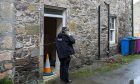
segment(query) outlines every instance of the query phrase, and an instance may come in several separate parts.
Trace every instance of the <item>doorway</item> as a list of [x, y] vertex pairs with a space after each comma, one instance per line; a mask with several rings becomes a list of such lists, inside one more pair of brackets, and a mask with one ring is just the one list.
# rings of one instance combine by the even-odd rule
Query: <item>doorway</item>
[[[53, 72], [56, 73], [52, 76], [59, 76], [60, 67], [60, 63], [58, 57], [56, 49], [56, 45], [55, 41], [58, 34], [62, 29], [62, 27], [66, 27], [66, 11], [65, 11], [66, 9], [65, 8], [53, 7], [45, 6], [44, 11], [44, 27], [42, 31], [42, 40], [41, 40], [43, 45], [42, 48], [43, 46], [42, 51], [43, 51], [42, 53], [44, 57], [43, 56], [44, 60], [43, 58], [44, 62], [43, 60], [44, 63], [43, 64], [47, 63], [45, 61], [47, 53], [49, 55], [49, 59], [50, 63], [49, 63]], [[48, 78], [47, 79], [48, 81]]]
[[57, 18], [45, 17], [44, 18], [44, 56], [45, 54], [44, 59], [45, 57], [44, 62], [45, 62], [46, 57], [45, 59], [46, 55], [47, 53], [49, 55], [50, 65], [53, 67], [55, 67], [56, 57], [56, 50], [55, 46], [56, 46], [55, 42], [57, 29]]
[[53, 71], [59, 74], [59, 68], [60, 64], [57, 54], [56, 47], [56, 43], [55, 42], [57, 34], [61, 31], [62, 26], [63, 22], [62, 23], [63, 19], [61, 18], [53, 17], [49, 17], [45, 16], [44, 19], [44, 63], [45, 65], [46, 54], [50, 55], [49, 56], [50, 65], [52, 70]]

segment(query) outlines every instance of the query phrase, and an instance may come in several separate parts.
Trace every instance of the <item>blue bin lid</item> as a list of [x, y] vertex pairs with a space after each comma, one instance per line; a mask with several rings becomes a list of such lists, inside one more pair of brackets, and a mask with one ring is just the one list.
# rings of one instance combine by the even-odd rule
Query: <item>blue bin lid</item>
[[125, 40], [129, 41], [131, 39], [125, 38], [124, 38], [121, 40]]
[[128, 39], [132, 40], [136, 40], [138, 38], [134, 37], [125, 37]]

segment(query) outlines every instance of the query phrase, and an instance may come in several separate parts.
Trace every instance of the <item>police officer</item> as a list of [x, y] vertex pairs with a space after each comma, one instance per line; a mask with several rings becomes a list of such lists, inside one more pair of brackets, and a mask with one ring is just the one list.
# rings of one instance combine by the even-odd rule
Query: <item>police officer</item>
[[75, 39], [71, 36], [67, 34], [67, 30], [68, 31], [66, 27], [63, 27], [62, 30], [58, 35], [56, 39], [56, 46], [58, 55], [60, 62], [60, 76], [61, 80], [65, 82], [66, 83], [70, 83], [73, 81], [69, 80], [69, 77], [68, 70], [69, 68], [69, 64], [71, 59], [70, 55], [74, 54], [75, 53], [72, 45], [75, 43]]

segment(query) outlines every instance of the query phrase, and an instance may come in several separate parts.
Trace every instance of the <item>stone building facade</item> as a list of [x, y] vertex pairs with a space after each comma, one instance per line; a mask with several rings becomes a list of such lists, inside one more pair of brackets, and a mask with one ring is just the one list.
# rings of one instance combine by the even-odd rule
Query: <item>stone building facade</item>
[[134, 4], [134, 36], [135, 36], [139, 37], [140, 35], [140, 27], [139, 29], [140, 25], [140, 21], [139, 23], [140, 19], [139, 14], [140, 2], [139, 1], [135, 3]]
[[[126, 36], [132, 36], [132, 26], [131, 0], [75, 0], [1, 0], [0, 3], [0, 57], [0, 61], [7, 60], [14, 60], [15, 64], [13, 71], [16, 71], [22, 74], [22, 70], [18, 70], [18, 66], [22, 65], [23, 66], [29, 63], [34, 60], [36, 64], [36, 69], [38, 69], [38, 73], [37, 78], [42, 79], [43, 64], [43, 59], [46, 54], [46, 47], [52, 48], [52, 47], [48, 46], [50, 41], [53, 45], [53, 49], [50, 49], [51, 56], [56, 56], [51, 59], [53, 66], [55, 60], [57, 66], [58, 60], [55, 53], [54, 46], [55, 37], [60, 31], [63, 26], [66, 26], [69, 30], [74, 36], [76, 40], [74, 47], [76, 54], [72, 58], [71, 64], [71, 68], [80, 67], [84, 65], [92, 64], [98, 56], [99, 45], [99, 35], [98, 37], [99, 32], [98, 27], [99, 29], [99, 10], [98, 8], [100, 4], [100, 53], [101, 57], [106, 57], [108, 52], [110, 52], [110, 56], [119, 53], [119, 45], [120, 39]], [[113, 22], [109, 24], [114, 26], [115, 30], [112, 30], [114, 34], [110, 34], [110, 39], [113, 38], [114, 42], [112, 43], [108, 41], [108, 32], [111, 32], [111, 30], [108, 31], [108, 22], [113, 20], [107, 20], [111, 17], [115, 17]], [[109, 12], [107, 3], [110, 4], [110, 12]], [[106, 51], [108, 46], [110, 47], [110, 51]], [[48, 38], [52, 41], [46, 40]]]
[[58, 1], [52, 0], [45, 0], [44, 3], [46, 7], [49, 6], [59, 9], [59, 7], [62, 8], [66, 8], [66, 10], [65, 9], [62, 11], [66, 11], [66, 26], [68, 27], [71, 32], [73, 32], [76, 39], [75, 49], [76, 53], [74, 57], [75, 58], [75, 62], [77, 61], [78, 63], [73, 63], [78, 65], [80, 65], [91, 62], [92, 63], [94, 59], [98, 56], [98, 28], [99, 24], [98, 17], [99, 13], [98, 12], [98, 6], [100, 5], [101, 8], [100, 9], [101, 14], [100, 15], [100, 20], [101, 34], [100, 39], [101, 53], [101, 57], [103, 57], [107, 54], [108, 38], [108, 10], [107, 5], [103, 2], [110, 4], [110, 17], [113, 16], [117, 17], [116, 18], [116, 22], [115, 23], [116, 28], [115, 35], [116, 33], [115, 43], [113, 44], [110, 43], [110, 48], [111, 54], [118, 53], [119, 51], [119, 45], [120, 39], [126, 36], [131, 36], [132, 34], [131, 29], [132, 31], [132, 27], [131, 22], [132, 22], [131, 9], [131, 0], [89, 0], [56, 0]]

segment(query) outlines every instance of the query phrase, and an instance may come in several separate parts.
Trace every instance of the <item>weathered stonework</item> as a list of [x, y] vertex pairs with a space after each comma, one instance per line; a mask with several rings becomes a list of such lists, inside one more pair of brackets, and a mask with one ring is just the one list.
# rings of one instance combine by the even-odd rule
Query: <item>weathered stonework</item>
[[[117, 54], [119, 50], [119, 45], [120, 39], [126, 36], [131, 36], [131, 0], [85, 0], [44, 0], [44, 4], [50, 6], [61, 7], [66, 8], [67, 14], [67, 25], [70, 31], [74, 32], [74, 36], [76, 39], [76, 43], [74, 47], [76, 52], [76, 53], [73, 58], [71, 64], [72, 67], [90, 63], [90, 61], [92, 65], [97, 55], [98, 57], [98, 7], [100, 4], [101, 8], [101, 44], [101, 56], [104, 57], [107, 55], [108, 37], [108, 11], [107, 6], [104, 2], [104, 1], [110, 4], [110, 15], [115, 15], [117, 18], [116, 27], [118, 32], [116, 32], [116, 44], [112, 45], [108, 45], [110, 46], [110, 55]], [[76, 62], [75, 60], [76, 58]]]
[[[14, 12], [13, 10], [14, 8], [13, 3], [8, 2], [4, 1], [5, 2], [0, 3], [0, 7], [1, 13], [0, 14], [1, 20], [10, 21], [15, 18], [12, 16], [14, 16]], [[7, 10], [8, 10], [8, 11], [7, 12]]]
[[[44, 20], [43, 21], [44, 15], [44, 5], [47, 6], [58, 8], [65, 8], [66, 10], [67, 17], [66, 18], [66, 24], [70, 31], [71, 32], [73, 33], [76, 40], [76, 45], [75, 43], [74, 48], [76, 53], [72, 58], [71, 64], [71, 68], [79, 68], [84, 65], [88, 65], [93, 63], [97, 57], [98, 55], [98, 22], [98, 7], [100, 4], [101, 8], [101, 40], [100, 45], [101, 43], [101, 57], [106, 57], [107, 53], [108, 39], [108, 11], [107, 6], [104, 2], [104, 1], [110, 4], [110, 15], [115, 15], [116, 17], [116, 26], [117, 30], [116, 35], [116, 42], [114, 45], [110, 45], [110, 55], [118, 54], [119, 50], [119, 45], [120, 39], [126, 36], [131, 36], [131, 17], [131, 0], [1, 0], [0, 3], [0, 47], [1, 51], [5, 51], [8, 50], [8, 52], [3, 54], [0, 54], [0, 58], [1, 57], [5, 56], [4, 60], [9, 59], [14, 57], [16, 60], [16, 66], [21, 66], [19, 65], [25, 64], [29, 62], [30, 61], [22, 58], [31, 57], [37, 62], [37, 69], [40, 75], [40, 76], [36, 78], [40, 78], [42, 76], [39, 71], [43, 66], [43, 61], [39, 60], [44, 56], [40, 52], [43, 47], [42, 48], [41, 42], [42, 36], [44, 32], [43, 30]], [[22, 71], [18, 71], [18, 69], [14, 69], [16, 70], [20, 73], [22, 73]], [[25, 60], [21, 62], [21, 59]], [[13, 54], [14, 52], [15, 50], [15, 54]], [[6, 10], [9, 9], [8, 11]]]
[[[15, 19], [14, 15], [15, 15], [14, 11], [14, 7], [13, 0], [0, 0], [0, 12], [1, 10], [0, 15], [0, 62], [11, 61], [13, 60], [14, 46], [15, 46], [14, 41], [14, 25]], [[5, 72], [3, 72], [4, 70], [2, 66], [1, 70], [2, 70], [3, 73], [0, 73], [0, 79], [1, 79], [10, 74], [12, 75], [12, 71], [14, 70], [11, 70], [11, 68]], [[12, 63], [10, 63], [11, 67], [14, 67]], [[8, 67], [10, 67], [9, 65]]]
[[[16, 12], [15, 10], [16, 25], [15, 27], [16, 33], [16, 54], [15, 52], [16, 64], [14, 65], [19, 66], [27, 65], [23, 67], [27, 67], [29, 66], [33, 69], [28, 71], [28, 72], [32, 72], [31, 74], [24, 73], [24, 70], [20, 70], [20, 72], [18, 68], [15, 69], [15, 70], [23, 75], [27, 77], [31, 75], [35, 78], [34, 80], [41, 79], [42, 77], [39, 67], [39, 57], [43, 57], [41, 56], [40, 55], [39, 45], [40, 31], [40, 17], [39, 19], [40, 12], [39, 8], [40, 4], [38, 0], [20, 0], [22, 1], [16, 0], [14, 4]], [[20, 79], [21, 84], [26, 82], [26, 80]], [[38, 74], [32, 74], [34, 73], [31, 71], [36, 70], [37, 70], [36, 73]], [[34, 64], [29, 64], [33, 62], [35, 63], [34, 66], [34, 67], [36, 68], [32, 68], [32, 66]], [[29, 81], [27, 82], [31, 82], [32, 80], [28, 79]], [[14, 82], [16, 83], [18, 84], [18, 82]], [[22, 74], [23, 72], [24, 74]]]
[[11, 40], [13, 40], [11, 36], [12, 36], [12, 30], [13, 32], [12, 24], [8, 23], [1, 23], [0, 26], [0, 49], [12, 49], [13, 47], [14, 46], [10, 44], [14, 44], [12, 43], [13, 41]]
[[135, 3], [134, 4], [134, 8], [133, 6], [134, 10], [133, 8], [134, 16], [134, 36], [136, 36], [140, 37], [140, 19], [139, 15], [140, 11], [139, 12], [140, 5], [140, 1], [139, 1]]
[[4, 51], [0, 51], [0, 59], [1, 57], [0, 61], [7, 60], [11, 60], [12, 58], [12, 53], [13, 55], [12, 51], [6, 50], [2, 50]]

